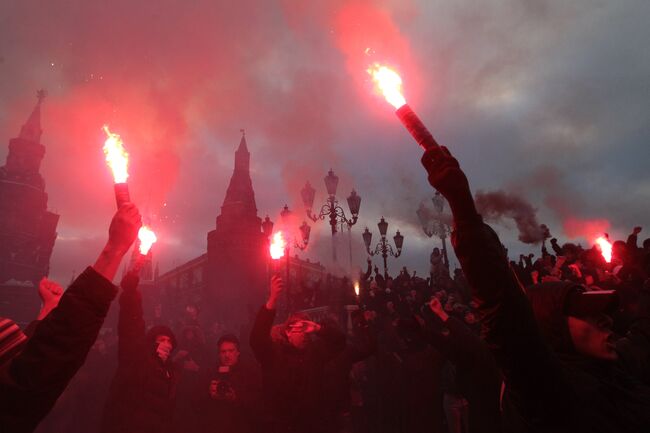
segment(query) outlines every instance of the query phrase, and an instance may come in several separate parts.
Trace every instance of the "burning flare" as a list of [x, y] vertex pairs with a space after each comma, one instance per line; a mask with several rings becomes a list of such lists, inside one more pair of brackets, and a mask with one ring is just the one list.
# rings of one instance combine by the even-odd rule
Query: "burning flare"
[[106, 161], [113, 173], [114, 181], [116, 184], [121, 183], [126, 183], [128, 178], [128, 160], [129, 156], [123, 147], [123, 143], [119, 135], [111, 132], [106, 124], [103, 129], [107, 136], [103, 149], [106, 156]]
[[270, 254], [272, 259], [279, 259], [284, 256], [286, 244], [286, 241], [284, 240], [282, 232], [276, 232], [273, 237], [270, 247]]
[[602, 236], [596, 239], [596, 243], [599, 247], [601, 251], [603, 257], [607, 263], [611, 263], [612, 257], [612, 244], [606, 237]]
[[138, 234], [138, 238], [140, 242], [139, 251], [142, 256], [147, 255], [149, 251], [152, 246], [157, 240], [155, 233], [148, 227], [143, 225], [139, 230]]
[[359, 282], [355, 282], [354, 285], [354, 290], [357, 297], [359, 296], [360, 292], [360, 287]]
[[383, 95], [386, 100], [397, 109], [398, 109], [407, 103], [402, 93], [402, 80], [397, 72], [385, 66], [375, 63], [366, 70], [370, 74], [378, 89]]

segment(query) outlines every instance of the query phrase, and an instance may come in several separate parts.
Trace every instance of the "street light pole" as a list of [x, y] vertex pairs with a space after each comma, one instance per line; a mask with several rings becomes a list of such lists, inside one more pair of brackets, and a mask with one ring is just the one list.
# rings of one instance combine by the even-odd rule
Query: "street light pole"
[[286, 280], [287, 306], [287, 310], [291, 312], [290, 283], [290, 252], [291, 246], [302, 251], [304, 251], [307, 247], [309, 242], [311, 227], [304, 221], [299, 228], [300, 234], [300, 240], [298, 240], [290, 226], [290, 217], [292, 213], [286, 204], [280, 214], [282, 224], [284, 229], [286, 245], [285, 244], [286, 267]]
[[447, 237], [451, 232], [451, 228], [443, 221], [444, 199], [440, 193], [436, 192], [432, 200], [436, 215], [431, 215], [429, 211], [422, 203], [416, 212], [422, 226], [424, 233], [429, 237], [436, 235], [441, 239], [442, 247], [443, 262], [448, 271], [449, 269], [449, 263], [446, 242]]
[[404, 236], [400, 234], [399, 229], [393, 239], [397, 250], [393, 250], [392, 246], [386, 238], [388, 228], [388, 224], [382, 216], [380, 221], [377, 225], [381, 236], [380, 240], [375, 247], [373, 252], [371, 251], [370, 246], [372, 242], [372, 234], [366, 226], [364, 233], [362, 234], [367, 253], [371, 256], [381, 254], [384, 266], [384, 278], [386, 281], [388, 277], [387, 266], [387, 259], [389, 255], [396, 258], [400, 256], [402, 251]]
[[354, 189], [347, 198], [347, 201], [351, 217], [347, 217], [342, 207], [338, 205], [336, 198], [336, 192], [339, 179], [330, 168], [327, 176], [324, 179], [328, 195], [326, 202], [321, 208], [317, 215], [312, 212], [315, 198], [315, 190], [308, 181], [301, 191], [301, 195], [308, 218], [315, 222], [319, 220], [324, 220], [327, 216], [331, 228], [332, 238], [332, 251], [334, 263], [337, 261], [335, 238], [338, 224], [346, 224], [349, 230], [357, 222], [361, 202], [361, 198]]

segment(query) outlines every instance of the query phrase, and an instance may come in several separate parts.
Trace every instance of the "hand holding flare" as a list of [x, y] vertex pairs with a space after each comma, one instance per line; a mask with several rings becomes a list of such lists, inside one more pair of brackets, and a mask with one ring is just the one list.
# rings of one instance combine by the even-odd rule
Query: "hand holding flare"
[[131, 201], [127, 182], [128, 176], [128, 162], [129, 156], [123, 147], [123, 143], [119, 135], [111, 132], [106, 124], [103, 129], [107, 136], [103, 149], [106, 156], [106, 161], [113, 174], [115, 186], [115, 193], [118, 210], [124, 203]]
[[395, 71], [385, 66], [375, 63], [367, 71], [371, 76], [380, 91], [388, 102], [395, 107], [397, 116], [413, 137], [424, 150], [439, 146], [436, 141], [415, 113], [406, 102], [402, 92], [402, 79]]

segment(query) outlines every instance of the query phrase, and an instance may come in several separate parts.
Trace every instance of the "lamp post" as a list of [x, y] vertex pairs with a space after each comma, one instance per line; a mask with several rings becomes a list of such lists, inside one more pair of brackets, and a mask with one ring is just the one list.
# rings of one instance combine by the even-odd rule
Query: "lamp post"
[[335, 197], [339, 179], [330, 168], [327, 176], [324, 179], [328, 197], [326, 203], [321, 207], [320, 211], [317, 215], [312, 213], [315, 197], [315, 190], [308, 181], [301, 191], [301, 195], [306, 211], [308, 218], [315, 222], [319, 220], [323, 220], [328, 217], [332, 235], [332, 250], [334, 263], [337, 261], [336, 250], [334, 239], [337, 229], [338, 224], [346, 224], [349, 230], [357, 221], [361, 202], [361, 197], [353, 190], [347, 200], [351, 218], [347, 217], [342, 207], [338, 205], [338, 201]]
[[300, 234], [300, 240], [294, 235], [294, 231], [290, 226], [290, 217], [292, 213], [286, 204], [280, 214], [281, 223], [284, 229], [286, 245], [285, 247], [286, 267], [286, 280], [287, 304], [288, 311], [291, 311], [290, 284], [290, 250], [292, 246], [302, 251], [306, 249], [309, 242], [311, 228], [304, 220], [299, 228]]
[[446, 268], [449, 269], [449, 263], [446, 244], [446, 240], [452, 229], [444, 221], [442, 216], [444, 208], [445, 200], [439, 192], [436, 192], [432, 200], [435, 212], [435, 215], [431, 215], [427, 209], [422, 203], [416, 212], [422, 226], [424, 233], [429, 237], [436, 235], [441, 239], [442, 247], [443, 262]]
[[401, 255], [404, 238], [398, 230], [393, 238], [396, 248], [395, 252], [386, 237], [388, 225], [383, 216], [377, 225], [381, 236], [379, 243], [375, 246], [374, 251], [371, 251], [370, 246], [372, 242], [372, 234], [366, 226], [364, 233], [362, 234], [367, 253], [371, 256], [381, 254], [384, 266], [384, 278], [388, 279], [387, 266], [387, 257], [390, 255], [396, 258]]

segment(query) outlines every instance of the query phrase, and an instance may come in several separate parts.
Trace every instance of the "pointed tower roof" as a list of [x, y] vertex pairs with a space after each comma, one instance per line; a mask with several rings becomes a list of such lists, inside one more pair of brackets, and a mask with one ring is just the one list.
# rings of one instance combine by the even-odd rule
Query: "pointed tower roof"
[[233, 174], [230, 181], [222, 207], [222, 215], [252, 216], [256, 216], [257, 212], [253, 188], [249, 170], [250, 160], [250, 154], [248, 150], [244, 130], [241, 130], [242, 136], [239, 146], [235, 154], [235, 164]]
[[239, 129], [242, 134], [242, 135], [238, 149], [237, 149], [236, 153], [249, 153], [247, 146], [247, 144], [245, 134], [245, 130], [243, 129]]
[[40, 90], [36, 92], [38, 101], [27, 121], [22, 127], [20, 133], [19, 138], [28, 141], [35, 143], [40, 143], [40, 140], [42, 132], [40, 118], [40, 107], [42, 102], [46, 95], [45, 90]]

